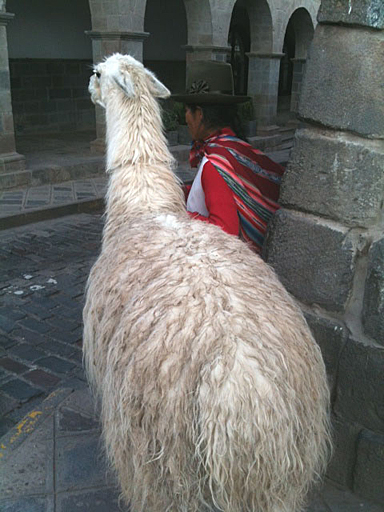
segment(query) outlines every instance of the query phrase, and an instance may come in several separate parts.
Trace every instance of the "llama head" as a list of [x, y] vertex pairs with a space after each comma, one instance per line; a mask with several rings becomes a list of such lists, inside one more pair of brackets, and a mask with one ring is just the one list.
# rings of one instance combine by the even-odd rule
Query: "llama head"
[[145, 68], [141, 62], [128, 55], [123, 55], [116, 53], [109, 57], [103, 62], [94, 67], [94, 74], [90, 77], [89, 90], [93, 103], [98, 104], [105, 108], [109, 97], [117, 90], [124, 93], [127, 98], [134, 98], [138, 97], [142, 94], [149, 93], [153, 96], [159, 98], [166, 98], [170, 96], [170, 91], [156, 78], [154, 74]]

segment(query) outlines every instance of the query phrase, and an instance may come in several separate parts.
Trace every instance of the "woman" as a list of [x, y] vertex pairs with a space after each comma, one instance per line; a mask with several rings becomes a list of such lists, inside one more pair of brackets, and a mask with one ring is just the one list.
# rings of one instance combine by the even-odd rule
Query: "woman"
[[277, 203], [281, 178], [285, 169], [264, 155], [242, 139], [236, 114], [236, 104], [247, 101], [248, 97], [234, 95], [232, 71], [230, 64], [214, 61], [195, 61], [190, 64], [187, 82], [189, 93], [181, 95], [173, 95], [173, 100], [185, 102], [186, 106], [185, 117], [192, 138], [194, 142], [190, 155], [191, 167], [199, 167], [194, 182], [186, 191], [187, 210], [194, 218], [217, 225], [230, 234], [239, 236], [251, 245], [256, 252], [261, 252], [268, 221], [279, 207]]

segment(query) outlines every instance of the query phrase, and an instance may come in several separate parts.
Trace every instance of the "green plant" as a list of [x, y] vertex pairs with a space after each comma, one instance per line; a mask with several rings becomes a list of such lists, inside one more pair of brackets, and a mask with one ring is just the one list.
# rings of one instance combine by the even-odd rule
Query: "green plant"
[[173, 107], [173, 111], [177, 116], [178, 122], [180, 125], [184, 125], [186, 124], [185, 119], [185, 107], [183, 103], [179, 102], [174, 102]]
[[177, 115], [173, 110], [165, 109], [162, 112], [162, 118], [165, 130], [168, 131], [172, 131], [177, 130], [178, 124], [178, 119]]
[[238, 105], [238, 115], [242, 123], [245, 123], [254, 119], [254, 114], [253, 105], [251, 100], [250, 100], [246, 102]]

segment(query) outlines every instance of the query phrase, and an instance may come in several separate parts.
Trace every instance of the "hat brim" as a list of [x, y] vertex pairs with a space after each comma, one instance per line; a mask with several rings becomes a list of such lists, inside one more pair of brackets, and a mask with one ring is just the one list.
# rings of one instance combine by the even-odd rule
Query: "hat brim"
[[251, 99], [249, 96], [245, 96], [226, 94], [204, 93], [199, 94], [175, 94], [171, 95], [171, 99], [175, 101], [193, 105], [218, 104], [234, 104], [247, 102]]

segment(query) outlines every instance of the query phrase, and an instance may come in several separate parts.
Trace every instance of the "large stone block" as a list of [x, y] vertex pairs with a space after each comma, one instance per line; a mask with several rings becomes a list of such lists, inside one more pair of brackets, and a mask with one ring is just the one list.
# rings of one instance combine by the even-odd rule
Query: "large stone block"
[[343, 487], [351, 489], [353, 484], [353, 474], [355, 466], [356, 454], [356, 444], [358, 436], [361, 430], [361, 426], [345, 422], [334, 416], [332, 418], [332, 428], [333, 454], [327, 469], [327, 477]]
[[384, 79], [384, 32], [380, 31], [375, 32], [361, 29], [327, 25], [319, 25], [316, 29], [314, 39], [310, 49], [305, 78], [303, 82], [299, 111], [301, 117], [338, 129], [347, 130], [371, 137], [384, 137], [384, 90], [382, 86]]
[[293, 208], [340, 221], [349, 226], [369, 226], [377, 220], [381, 212], [384, 189], [384, 145], [377, 141], [371, 141], [328, 130], [312, 129], [296, 130], [295, 143], [284, 179], [280, 197], [281, 204]]
[[384, 360], [384, 350], [378, 347], [366, 345], [350, 337], [347, 342], [340, 356], [337, 387], [337, 395], [334, 409], [339, 418], [351, 423], [358, 423], [366, 428], [384, 434], [384, 380], [383, 376]]
[[340, 354], [347, 337], [346, 327], [340, 322], [329, 319], [308, 311], [303, 311], [308, 324], [316, 341], [320, 347], [326, 368], [330, 389], [333, 394], [337, 376], [338, 363]]
[[373, 243], [370, 249], [368, 257], [368, 267], [365, 290], [364, 296], [363, 315], [363, 322], [365, 332], [379, 343], [384, 345], [384, 238]]
[[354, 24], [373, 28], [382, 29], [384, 28], [384, 4], [382, 0], [356, 0], [352, 3], [351, 0], [323, 0], [319, 9], [318, 18], [319, 23], [341, 23], [354, 25]]
[[374, 433], [364, 429], [359, 437], [357, 448], [357, 456], [354, 477], [354, 491], [365, 498], [373, 500], [380, 504], [384, 504], [384, 435]]
[[265, 259], [274, 267], [282, 282], [291, 293], [301, 301], [307, 304], [317, 304], [328, 310], [335, 311], [343, 311], [351, 292], [355, 262], [356, 248], [356, 243], [349, 230], [334, 223], [326, 222], [315, 217], [280, 209], [273, 218], [268, 231], [264, 252]]

